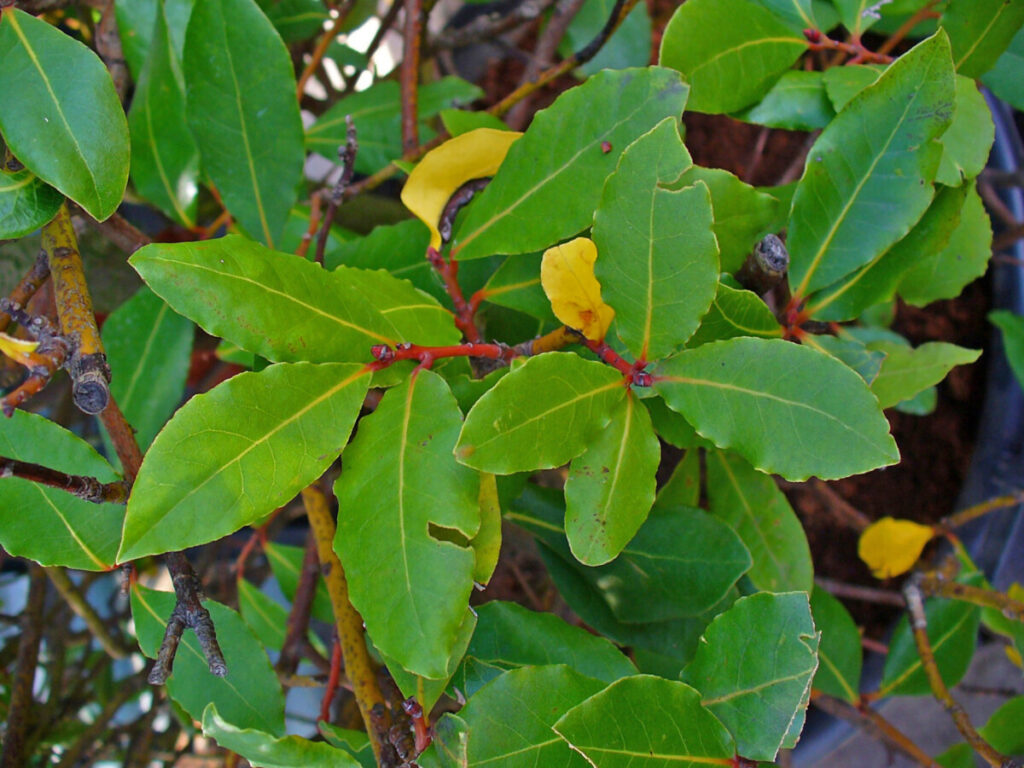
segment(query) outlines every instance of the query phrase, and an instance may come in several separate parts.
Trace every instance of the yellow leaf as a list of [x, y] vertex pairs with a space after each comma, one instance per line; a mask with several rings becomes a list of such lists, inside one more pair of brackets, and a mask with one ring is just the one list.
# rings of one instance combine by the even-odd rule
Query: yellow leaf
[[1024, 669], [1024, 662], [1019, 651], [1014, 646], [1005, 646], [1005, 651], [1006, 655], [1011, 662], [1019, 668]]
[[453, 194], [467, 181], [494, 176], [512, 144], [520, 137], [522, 133], [486, 128], [480, 128], [452, 138], [426, 154], [410, 174], [401, 194], [402, 201], [409, 210], [427, 225], [431, 233], [430, 245], [439, 250], [443, 242], [438, 227], [442, 212]]
[[924, 547], [934, 535], [934, 528], [910, 521], [886, 517], [877, 521], [864, 530], [860, 537], [858, 548], [858, 555], [871, 569], [875, 577], [881, 579], [899, 575], [910, 570], [918, 560]]
[[594, 274], [594, 266], [597, 256], [596, 246], [591, 240], [582, 237], [548, 249], [544, 254], [541, 267], [541, 282], [556, 317], [567, 326], [579, 331], [588, 339], [599, 341], [603, 339], [615, 315], [614, 309], [603, 302], [601, 296], [601, 287]]
[[20, 339], [0, 332], [0, 352], [12, 359], [18, 362], [22, 362], [38, 348], [40, 342]]

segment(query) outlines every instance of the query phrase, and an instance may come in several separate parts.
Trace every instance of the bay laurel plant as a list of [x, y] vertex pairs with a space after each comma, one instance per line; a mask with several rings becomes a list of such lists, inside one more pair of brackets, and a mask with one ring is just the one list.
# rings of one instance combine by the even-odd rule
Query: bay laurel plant
[[[375, 13], [375, 4], [247, 0], [119, 0], [106, 11], [34, 15], [35, 3], [0, 2], [1, 239], [41, 238], [42, 258], [4, 305], [4, 353], [30, 370], [27, 382], [3, 401], [9, 417], [0, 427], [0, 544], [53, 574], [131, 566], [131, 624], [110, 620], [148, 658], [182, 721], [259, 766], [748, 765], [797, 744], [812, 693], [860, 706], [860, 637], [844, 607], [814, 586], [810, 552], [801, 524], [774, 480], [839, 479], [900, 461], [884, 410], [928, 413], [939, 381], [980, 352], [937, 341], [914, 348], [884, 322], [895, 297], [918, 306], [955, 295], [987, 269], [992, 230], [976, 186], [994, 135], [978, 79], [1012, 96], [1024, 17], [1023, 1], [689, 0], [674, 11], [650, 66], [650, 22], [643, 4], [590, 2], [569, 28], [565, 66], [580, 79], [517, 133], [499, 119], [530, 87], [483, 113], [460, 109], [483, 93], [458, 77], [427, 79], [418, 46], [407, 46], [399, 80], [374, 77], [363, 56], [334, 39]], [[687, 109], [811, 135], [800, 180], [763, 189], [691, 160], [680, 119]], [[339, 727], [326, 706], [317, 738], [286, 734], [284, 657], [300, 643], [321, 659], [332, 655], [307, 629], [310, 613], [338, 628], [331, 687], [342, 655], [363, 730]], [[532, 536], [561, 598], [592, 632], [510, 602], [469, 603], [499, 565], [503, 524]], [[237, 592], [198, 604], [197, 580], [182, 552], [229, 538], [251, 526], [286, 600], [276, 604], [240, 573]], [[123, 244], [144, 286], [95, 330], [73, 219]], [[948, 686], [964, 673], [983, 612], [975, 604], [932, 600], [926, 606], [937, 667]], [[101, 451], [33, 407], [32, 397], [62, 365], [71, 373], [79, 406], [102, 419]], [[361, 234], [331, 224], [334, 214], [399, 172], [409, 218]], [[929, 693], [929, 670], [907, 625], [894, 636], [878, 696]], [[242, 372], [182, 402], [197, 325]], [[268, 519], [300, 495], [316, 542], [307, 552], [267, 538]], [[178, 227], [177, 242], [150, 242], [115, 213], [126, 197], [158, 210]], [[784, 245], [782, 282], [756, 288], [749, 278], [754, 253]], [[342, 153], [343, 179], [325, 191], [305, 175], [307, 155]], [[110, 27], [118, 30], [128, 73], [117, 81], [96, 53]], [[167, 556], [177, 594], [143, 586], [157, 556]], [[5, 681], [12, 735], [31, 700]], [[317, 67], [326, 51], [348, 80], [343, 99]], [[1020, 624], [988, 615], [989, 624], [1021, 644]], [[962, 553], [959, 579], [978, 588], [985, 581]], [[866, 550], [888, 576], [887, 535]], [[421, 36], [415, 3], [406, 3], [406, 33]], [[49, 273], [55, 290], [26, 303]], [[329, 101], [310, 100], [310, 75]], [[302, 577], [313, 553], [323, 574]]]

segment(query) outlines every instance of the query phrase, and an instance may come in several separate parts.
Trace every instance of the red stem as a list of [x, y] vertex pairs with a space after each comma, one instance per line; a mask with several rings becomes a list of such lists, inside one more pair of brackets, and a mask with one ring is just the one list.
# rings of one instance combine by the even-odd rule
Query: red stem
[[521, 354], [515, 350], [501, 343], [482, 343], [468, 342], [463, 344], [433, 347], [408, 344], [401, 344], [393, 349], [386, 345], [375, 345], [371, 352], [378, 362], [368, 364], [374, 370], [380, 370], [402, 360], [417, 360], [422, 366], [429, 367], [434, 360], [441, 358], [465, 356], [509, 361]]
[[445, 259], [434, 247], [428, 247], [426, 256], [428, 260], [441, 276], [444, 282], [446, 290], [451, 298], [455, 309], [455, 324], [463, 333], [469, 342], [477, 342], [481, 340], [480, 334], [474, 323], [475, 312], [482, 297], [474, 303], [467, 303], [457, 279], [458, 269], [458, 262], [450, 259]]
[[330, 712], [331, 704], [338, 688], [340, 679], [342, 657], [341, 646], [339, 640], [335, 639], [332, 650], [330, 665], [330, 671], [325, 689], [318, 720], [330, 723]]
[[893, 57], [867, 49], [862, 43], [858, 37], [853, 37], [851, 42], [843, 42], [834, 40], [824, 35], [818, 29], [806, 29], [803, 33], [809, 44], [809, 49], [813, 51], [821, 51], [830, 50], [839, 51], [853, 57], [845, 64], [880, 63], [886, 64], [893, 61]]
[[630, 364], [603, 341], [595, 341], [588, 339], [583, 339], [583, 344], [600, 357], [602, 361], [610, 365], [620, 371], [626, 379], [628, 384], [643, 387], [650, 386], [653, 382], [652, 376], [644, 370], [647, 362], [642, 359]]

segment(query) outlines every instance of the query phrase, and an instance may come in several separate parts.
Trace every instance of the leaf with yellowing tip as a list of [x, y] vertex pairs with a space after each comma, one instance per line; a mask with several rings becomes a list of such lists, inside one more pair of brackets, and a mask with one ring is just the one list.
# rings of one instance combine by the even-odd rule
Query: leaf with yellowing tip
[[40, 342], [21, 339], [9, 335], [5, 333], [0, 332], [0, 352], [17, 362], [22, 362], [37, 350]]
[[541, 282], [556, 317], [567, 326], [579, 331], [590, 340], [599, 341], [604, 338], [615, 315], [614, 310], [601, 299], [601, 287], [594, 274], [594, 265], [597, 258], [597, 247], [589, 238], [581, 237], [548, 249], [544, 254], [541, 266]]
[[866, 528], [861, 535], [858, 546], [858, 555], [871, 569], [874, 576], [881, 579], [897, 576], [910, 570], [918, 560], [924, 547], [934, 535], [934, 528], [911, 521], [884, 517]]
[[401, 200], [409, 210], [427, 225], [431, 233], [430, 247], [441, 248], [442, 240], [438, 227], [443, 210], [452, 196], [462, 185], [471, 180], [493, 176], [503, 161], [510, 147], [523, 134], [488, 128], [480, 128], [452, 138], [428, 153], [412, 171], [401, 193]]

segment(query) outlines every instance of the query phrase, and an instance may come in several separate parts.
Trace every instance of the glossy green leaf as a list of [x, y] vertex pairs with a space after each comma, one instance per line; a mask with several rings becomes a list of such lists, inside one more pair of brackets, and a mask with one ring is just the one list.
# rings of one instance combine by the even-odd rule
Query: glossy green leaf
[[[382, 80], [365, 90], [354, 94], [338, 102], [323, 114], [309, 129], [306, 135], [306, 147], [333, 159], [337, 157], [337, 148], [346, 142], [346, 115], [351, 115], [356, 129], [359, 149], [356, 155], [355, 168], [358, 173], [371, 174], [403, 155], [401, 124], [401, 99], [399, 83], [394, 80]], [[480, 88], [457, 77], [446, 77], [434, 82], [425, 84], [418, 91], [418, 108], [420, 141], [430, 140], [435, 134], [426, 121], [445, 108], [471, 103], [483, 95]]]
[[552, 726], [574, 749], [585, 755], [590, 765], [598, 765], [604, 768], [633, 768], [645, 766], [678, 766], [682, 768], [699, 768], [710, 763], [724, 763], [734, 757], [735, 749], [731, 736], [719, 720], [701, 705], [699, 693], [686, 684], [651, 676], [634, 676], [617, 682], [571, 709]]
[[965, 286], [985, 273], [991, 256], [992, 227], [983, 202], [973, 184], [968, 190], [960, 215], [959, 221], [944, 247], [938, 250], [922, 253], [903, 275], [897, 290], [906, 302], [916, 306], [923, 306], [936, 300], [957, 297]]
[[467, 416], [455, 452], [459, 462], [482, 471], [504, 474], [559, 466], [580, 455], [610, 421], [615, 405], [626, 397], [621, 375], [609, 366], [586, 360], [572, 353], [546, 353], [529, 359], [504, 377], [479, 399]]
[[1015, 109], [1020, 110], [1024, 109], [1024, 78], [1020, 78], [1020, 73], [1024, 67], [1024, 26], [1015, 35], [1007, 48], [998, 58], [992, 68], [983, 75], [981, 79], [983, 84], [993, 92], [998, 98], [1011, 104]]
[[[239, 728], [252, 728], [276, 737], [284, 736], [284, 695], [264, 648], [236, 612], [219, 603], [208, 600], [203, 602], [210, 614], [227, 667], [227, 676], [213, 676], [192, 630], [184, 631], [166, 687], [169, 694], [193, 719], [200, 720], [207, 705], [214, 704], [227, 720]], [[135, 584], [131, 590], [132, 616], [140, 648], [148, 658], [155, 658], [163, 638], [168, 618], [172, 613], [176, 600], [174, 593], [157, 591]]]
[[439, 113], [439, 117], [446, 131], [453, 137], [480, 128], [490, 128], [498, 130], [511, 130], [500, 118], [487, 112], [479, 112], [466, 109], [442, 109]]
[[[952, 288], [957, 282], [957, 276], [969, 273], [972, 258], [962, 266], [953, 259], [940, 257], [961, 220], [962, 210], [972, 186], [965, 184], [955, 188], [941, 187], [922, 217], [904, 238], [860, 268], [814, 295], [808, 300], [807, 311], [812, 318], [825, 321], [838, 321], [856, 319], [868, 308], [892, 299], [902, 283], [905, 274], [912, 270], [924, 284], [919, 286], [914, 278], [907, 279], [907, 291], [925, 296], [932, 283]], [[952, 273], [947, 284], [944, 276], [947, 269]]]
[[216, 186], [224, 205], [241, 227], [270, 248], [276, 244], [295, 200], [304, 160], [302, 125], [295, 93], [296, 84], [290, 56], [276, 30], [253, 0], [221, 0], [196, 3], [189, 23], [183, 58], [183, 67], [187, 96], [187, 118], [201, 155], [203, 171]]
[[832, 0], [838, 11], [844, 27], [854, 36], [858, 38], [881, 17], [877, 9], [877, 0]]
[[979, 730], [980, 735], [995, 749], [1003, 754], [1019, 756], [1024, 755], [1024, 734], [1020, 726], [1024, 719], [1024, 696], [1016, 696], [1003, 703], [999, 708]]
[[[684, 679], [701, 692], [701, 703], [719, 718], [735, 737], [738, 752], [747, 758], [773, 761], [795, 719], [801, 718], [809, 700], [812, 679], [818, 665], [817, 652], [820, 637], [815, 630], [807, 594], [799, 592], [777, 594], [762, 592], [739, 600], [728, 610], [711, 622], [694, 659], [685, 671]], [[751, 638], [771, 638], [771, 643], [751, 642]]]
[[954, 745], [935, 757], [935, 762], [944, 768], [976, 768], [977, 764], [974, 751], [969, 744], [963, 743]]
[[185, 118], [185, 91], [180, 59], [171, 42], [162, 2], [157, 12], [151, 45], [135, 89], [128, 118], [131, 137], [131, 179], [138, 192], [185, 227], [194, 227], [198, 192], [199, 170], [199, 151]]
[[886, 353], [880, 372], [871, 385], [871, 389], [878, 399], [882, 408], [888, 408], [913, 397], [923, 390], [941, 381], [953, 367], [974, 362], [981, 355], [981, 350], [973, 350], [942, 342], [929, 342], [912, 349], [900, 345], [877, 342], [869, 347]]
[[[268, 542], [263, 548], [272, 572], [284, 596], [290, 601], [294, 601], [301, 573], [304, 556], [303, 547], [285, 545], [277, 542]], [[311, 611], [314, 618], [332, 625], [335, 619], [332, 605], [323, 580], [317, 579]]]
[[339, 727], [325, 721], [319, 721], [316, 726], [326, 742], [351, 754], [363, 768], [377, 768], [377, 764], [366, 732], [347, 729]]
[[658, 359], [674, 351], [693, 333], [715, 294], [719, 269], [718, 248], [712, 229], [713, 215], [708, 189], [703, 183], [672, 192], [664, 186], [675, 181], [693, 163], [679, 136], [677, 118], [669, 117], [631, 144], [623, 153], [615, 172], [607, 179], [594, 219], [593, 237], [599, 255], [594, 267], [604, 301], [615, 309], [615, 328], [618, 336], [636, 358]]
[[807, 41], [780, 18], [753, 0], [690, 0], [676, 10], [665, 29], [660, 50], [660, 64], [681, 71], [693, 90], [687, 109], [710, 113], [734, 112], [759, 101], [777, 80], [807, 48]]
[[813, 348], [831, 355], [858, 373], [864, 381], [870, 385], [877, 377], [885, 357], [884, 352], [870, 348], [860, 340], [854, 338], [833, 336], [826, 334], [816, 335], [808, 334], [803, 338], [802, 343]]
[[741, 267], [757, 242], [766, 234], [777, 228], [775, 224], [780, 217], [778, 200], [772, 196], [758, 191], [729, 172], [714, 168], [705, 168], [694, 165], [685, 172], [677, 184], [694, 184], [700, 182], [706, 185], [710, 191], [714, 217], [713, 229], [720, 251], [720, 267], [723, 272], [734, 272]]
[[128, 178], [130, 148], [127, 122], [109, 74], [97, 55], [80, 42], [42, 20], [14, 8], [6, 8], [0, 21], [0, 131], [9, 149], [28, 170], [82, 206], [94, 218], [101, 221], [110, 216], [121, 202]]
[[[540, 251], [589, 227], [606, 177], [614, 170], [621, 154], [629, 143], [666, 117], [679, 117], [689, 92], [677, 73], [658, 67], [616, 71], [604, 70], [581, 85], [562, 94], [550, 108], [537, 113], [525, 135], [511, 147], [503, 165], [485, 191], [473, 202], [455, 236], [452, 251], [459, 260], [477, 259], [497, 253], [514, 254]], [[605, 152], [603, 141], [612, 148]]]
[[523, 667], [564, 664], [581, 674], [609, 683], [635, 673], [635, 668], [626, 656], [606, 639], [569, 624], [553, 614], [534, 612], [512, 602], [492, 601], [477, 607], [478, 623], [464, 658], [452, 682], [467, 697], [471, 697], [484, 685], [506, 671]]
[[[591, 76], [603, 69], [621, 69], [646, 66], [651, 59], [651, 21], [646, 4], [639, 3], [627, 16], [593, 58], [580, 67], [582, 75]], [[615, 0], [592, 0], [583, 4], [572, 20], [567, 29], [559, 49], [564, 57], [582, 49], [599, 35], [615, 9]]]
[[815, 625], [822, 634], [818, 650], [819, 665], [813, 680], [813, 688], [856, 705], [860, 699], [860, 680], [863, 656], [860, 632], [844, 605], [827, 592], [816, 587], [811, 594], [811, 607]]
[[565, 528], [572, 553], [582, 562], [589, 565], [601, 565], [615, 558], [633, 537], [646, 519], [655, 497], [656, 475], [661, 455], [660, 445], [654, 433], [649, 413], [631, 392], [615, 410], [609, 423], [581, 455], [571, 461], [565, 487], [566, 502]]
[[661, 397], [651, 397], [643, 400], [645, 406], [651, 414], [654, 427], [659, 437], [666, 442], [678, 448], [688, 449], [694, 447], [713, 448], [714, 444], [697, 434], [693, 427], [682, 414], [670, 408]]
[[708, 312], [701, 320], [701, 325], [686, 345], [690, 348], [695, 348], [709, 342], [742, 336], [751, 336], [765, 338], [781, 338], [783, 331], [773, 312], [761, 298], [751, 291], [736, 289], [721, 281], [718, 286], [716, 295]]
[[815, 20], [812, 0], [756, 0], [761, 6], [770, 11], [789, 24], [794, 31], [801, 31], [808, 28], [819, 28]]
[[255, 728], [241, 728], [221, 717], [215, 703], [210, 703], [203, 712], [201, 720], [204, 735], [213, 738], [219, 746], [245, 758], [255, 768], [292, 768], [300, 765], [306, 768], [359, 768], [359, 763], [345, 751], [323, 742], [316, 742], [294, 735], [277, 738], [271, 734]]
[[603, 682], [586, 677], [564, 665], [521, 668], [507, 672], [481, 689], [459, 714], [469, 727], [467, 768], [485, 765], [507, 768], [533, 768], [537, 766], [557, 766], [561, 768], [585, 768], [590, 764], [552, 731], [552, 726], [566, 711], [604, 688]]
[[[0, 478], [0, 544], [12, 556], [29, 558], [47, 566], [61, 566], [92, 571], [108, 570], [114, 564], [124, 513], [122, 505], [109, 504], [97, 505], [60, 490], [15, 477]], [[54, 422], [23, 410], [16, 410], [11, 418], [0, 420], [0, 455], [13, 459], [34, 463], [68, 473], [94, 477], [105, 483], [118, 479], [113, 469], [90, 445]]]
[[348, 577], [352, 603], [361, 614], [375, 645], [411, 672], [430, 678], [444, 678], [459, 628], [464, 618], [473, 581], [475, 556], [465, 544], [477, 533], [480, 523], [478, 474], [455, 463], [451, 453], [462, 422], [461, 413], [443, 378], [424, 369], [403, 384], [387, 392], [375, 412], [362, 420], [357, 435], [344, 453], [344, 469], [335, 486], [340, 512], [335, 545]]
[[323, 32], [324, 22], [329, 20], [330, 16], [322, 0], [278, 0], [265, 9], [266, 15], [286, 43], [296, 42], [309, 39]]
[[701, 468], [700, 451], [693, 449], [687, 449], [683, 457], [676, 466], [669, 478], [658, 490], [655, 502], [655, 507], [662, 508], [683, 506], [692, 507], [698, 507], [700, 502], [701, 488]]
[[[662, 363], [655, 372], [655, 389], [701, 433], [721, 448], [732, 448], [760, 470], [800, 481], [812, 475], [830, 480], [898, 462], [898, 451], [876, 400], [858, 374], [828, 355], [778, 339], [734, 338], [685, 351]], [[796, 370], [803, 372], [799, 378], [789, 374]]]
[[707, 453], [709, 512], [731, 526], [749, 550], [753, 561], [747, 576], [756, 588], [767, 591], [810, 591], [813, 586], [813, 568], [809, 546], [802, 526], [785, 496], [772, 478], [752, 468], [746, 461], [731, 453], [716, 451]]
[[156, 20], [158, 4], [162, 4], [172, 43], [179, 62], [183, 51], [186, 29], [195, 0], [122, 0], [115, 5], [115, 12], [122, 49], [133, 79], [137, 82], [151, 48], [151, 42]]
[[553, 322], [555, 321], [550, 302], [545, 294], [540, 281], [540, 272], [541, 254], [509, 256], [494, 273], [484, 287], [485, 301], [520, 311], [538, 319]]
[[959, 75], [955, 79], [956, 109], [952, 123], [942, 137], [943, 153], [936, 176], [936, 181], [949, 186], [958, 186], [966, 180], [974, 179], [985, 167], [994, 139], [994, 124], [988, 105], [972, 79]]
[[861, 65], [857, 64], [840, 67], [833, 67], [826, 70], [822, 75], [826, 90], [835, 111], [839, 112], [858, 94], [877, 80], [881, 73], [885, 71], [886, 67], [882, 65]]
[[385, 272], [340, 267], [328, 273], [317, 264], [271, 250], [238, 235], [203, 242], [149, 245], [136, 252], [129, 261], [152, 289], [180, 313], [195, 320], [204, 329], [274, 362], [309, 360], [314, 362], [369, 361], [371, 347], [382, 342], [393, 346], [402, 341], [438, 345], [454, 343], [460, 337], [449, 312], [430, 297]]
[[8, 172], [0, 166], [0, 238], [5, 239], [19, 238], [34, 231], [51, 220], [56, 214], [65, 197], [58, 191], [26, 169], [15, 172]]
[[144, 452], [182, 400], [187, 376], [195, 328], [191, 321], [177, 314], [147, 287], [143, 286], [132, 298], [108, 316], [102, 330], [102, 338], [112, 374], [110, 386], [112, 394], [128, 422], [134, 429], [140, 447]]
[[1024, 0], [950, 0], [939, 22], [949, 35], [955, 67], [959, 73], [970, 78], [976, 78], [988, 71], [1006, 49], [1024, 22]]
[[213, 541], [253, 522], [285, 503], [323, 472], [344, 448], [368, 387], [370, 373], [357, 364], [276, 364], [256, 373], [244, 373], [191, 400], [177, 412], [147, 452], [129, 500], [118, 562]]
[[[925, 601], [927, 633], [941, 677], [948, 687], [956, 685], [966, 672], [976, 647], [981, 611], [977, 606], [965, 602], [948, 599], [932, 598]], [[897, 695], [927, 695], [931, 692], [906, 615], [899, 620], [890, 642], [879, 691], [882, 696]], [[979, 585], [980, 575], [974, 572], [959, 578], [967, 583]]]
[[942, 32], [918, 45], [890, 66], [878, 80], [853, 99], [822, 133], [810, 151], [806, 170], [794, 196], [787, 243], [791, 257], [790, 280], [795, 294], [804, 296], [837, 280], [865, 264], [905, 235], [928, 208], [934, 193], [931, 185], [943, 149], [937, 140], [951, 122], [955, 104], [954, 83], [947, 38]]
[[239, 579], [237, 583], [239, 612], [245, 622], [266, 648], [280, 651], [284, 643], [287, 628], [288, 610], [246, 579]]
[[1001, 330], [1004, 353], [1019, 384], [1024, 388], [1024, 317], [1019, 316], [1007, 310], [998, 310], [989, 313], [988, 320]]
[[835, 112], [826, 92], [821, 71], [790, 70], [785, 72], [758, 103], [734, 115], [737, 119], [769, 127], [790, 130], [810, 131], [822, 129], [834, 118]]

